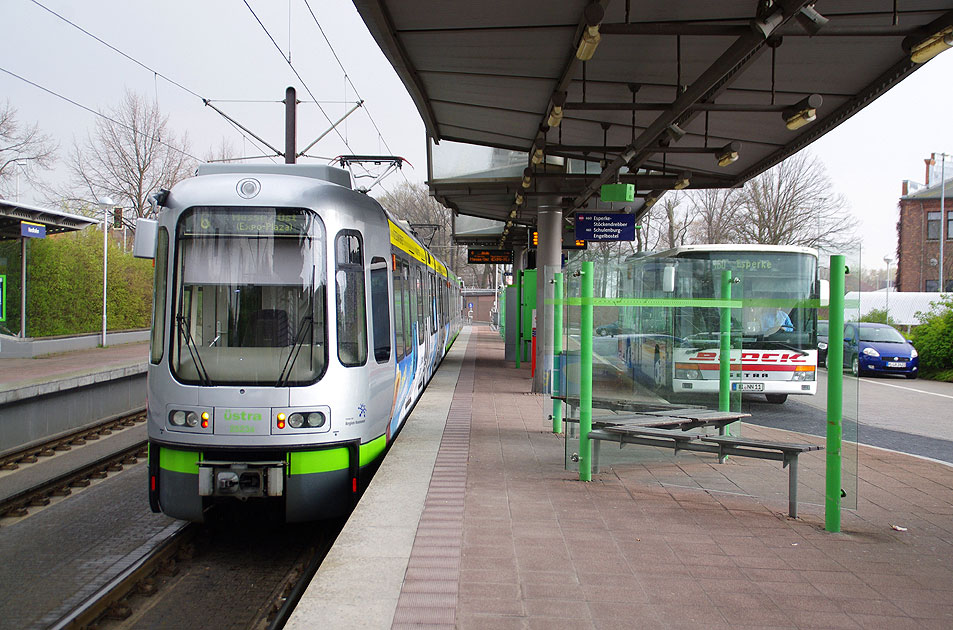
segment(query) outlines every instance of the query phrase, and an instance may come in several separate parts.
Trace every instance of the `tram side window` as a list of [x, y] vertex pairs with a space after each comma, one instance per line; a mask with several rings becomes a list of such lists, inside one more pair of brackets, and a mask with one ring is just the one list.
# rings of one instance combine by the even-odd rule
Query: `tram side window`
[[365, 287], [362, 242], [360, 234], [352, 230], [341, 230], [335, 240], [336, 271], [338, 358], [344, 366], [359, 366], [365, 364], [367, 356], [367, 336]]
[[418, 343], [422, 343], [424, 336], [424, 332], [423, 325], [425, 320], [424, 317], [424, 302], [425, 298], [424, 293], [424, 289], [422, 279], [422, 268], [418, 266], [416, 276], [416, 289], [415, 294], [417, 298], [417, 309], [418, 337], [419, 335]]
[[403, 328], [403, 294], [401, 278], [401, 266], [396, 256], [393, 259], [393, 301], [394, 323], [395, 342], [394, 347], [395, 355], [395, 359], [399, 360], [405, 356], [405, 344]]
[[379, 364], [389, 361], [391, 348], [390, 335], [390, 317], [388, 305], [388, 293], [387, 280], [388, 272], [386, 259], [378, 257], [373, 257], [371, 263], [370, 279], [371, 283], [371, 301], [374, 349], [374, 357]]
[[152, 364], [157, 364], [161, 362], [164, 350], [166, 306], [166, 299], [168, 272], [169, 234], [167, 228], [163, 227], [159, 231], [157, 241], [157, 247], [155, 255], [154, 296], [150, 359]]
[[412, 290], [410, 286], [409, 264], [402, 260], [401, 263], [401, 270], [403, 297], [403, 322], [405, 346], [405, 352], [409, 353], [412, 349], [414, 344], [413, 329], [411, 314], [411, 296]]
[[439, 294], [437, 288], [436, 281], [436, 277], [433, 273], [429, 273], [430, 293], [430, 298], [429, 302], [430, 306], [431, 326], [431, 333], [435, 334], [437, 330], [437, 312], [436, 301]]

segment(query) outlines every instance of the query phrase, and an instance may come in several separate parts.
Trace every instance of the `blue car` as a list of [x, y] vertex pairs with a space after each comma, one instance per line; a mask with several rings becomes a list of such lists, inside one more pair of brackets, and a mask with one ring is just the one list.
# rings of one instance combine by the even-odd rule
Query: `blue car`
[[916, 379], [918, 372], [918, 353], [911, 343], [899, 332], [889, 325], [876, 323], [847, 323], [844, 329], [844, 348], [845, 368], [849, 365], [853, 375], [857, 376], [874, 373], [902, 375], [909, 379]]

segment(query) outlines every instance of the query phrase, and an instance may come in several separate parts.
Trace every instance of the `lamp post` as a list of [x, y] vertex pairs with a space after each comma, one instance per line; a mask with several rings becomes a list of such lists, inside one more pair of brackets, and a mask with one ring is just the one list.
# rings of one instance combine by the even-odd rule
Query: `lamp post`
[[887, 266], [886, 281], [886, 287], [885, 310], [885, 323], [889, 324], [889, 288], [890, 282], [889, 271], [890, 263], [892, 262], [892, 258], [888, 256], [884, 256], [883, 259]]
[[102, 347], [106, 348], [107, 314], [106, 300], [107, 292], [107, 262], [108, 258], [107, 254], [108, 250], [108, 215], [109, 209], [115, 204], [110, 197], [104, 197], [99, 199], [97, 203], [103, 210], [103, 291], [102, 314], [102, 336], [101, 343]]

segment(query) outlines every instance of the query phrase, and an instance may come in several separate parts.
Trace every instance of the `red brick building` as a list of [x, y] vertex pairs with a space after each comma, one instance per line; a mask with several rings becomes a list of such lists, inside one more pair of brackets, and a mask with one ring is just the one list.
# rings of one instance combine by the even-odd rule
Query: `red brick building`
[[[943, 291], [953, 291], [953, 215], [953, 181], [952, 162], [947, 161], [944, 186], [940, 186], [940, 170], [934, 155], [926, 161], [926, 186], [904, 180], [899, 206], [900, 216], [897, 225], [898, 238], [896, 291], [939, 291], [940, 245], [940, 239], [944, 237], [942, 258], [943, 264]], [[943, 204], [946, 217], [941, 217], [941, 200]]]

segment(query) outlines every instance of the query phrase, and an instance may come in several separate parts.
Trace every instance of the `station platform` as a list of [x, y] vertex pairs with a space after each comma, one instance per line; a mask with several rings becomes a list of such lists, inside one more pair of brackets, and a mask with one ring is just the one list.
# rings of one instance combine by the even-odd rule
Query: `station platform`
[[[858, 510], [843, 512], [841, 534], [824, 532], [824, 506], [801, 502], [799, 519], [786, 517], [786, 499], [758, 486], [780, 475], [780, 463], [731, 457], [724, 465], [711, 456], [683, 453], [606, 467], [586, 484], [564, 466], [564, 441], [546, 425], [542, 397], [530, 394], [529, 370], [505, 367], [500, 335], [486, 327], [465, 328], [408, 421], [286, 627], [479, 629], [640, 628], [953, 628], [953, 468], [941, 463], [877, 448], [859, 446]], [[807, 491], [824, 482], [822, 456], [801, 461], [801, 486]], [[745, 425], [746, 435], [791, 441], [792, 433]], [[711, 491], [713, 477], [735, 490]], [[819, 440], [814, 436], [796, 435], [799, 441]]]
[[0, 454], [45, 441], [103, 420], [129, 414], [145, 406], [146, 390], [145, 386], [149, 348], [147, 341], [72, 351], [31, 358], [0, 358]]
[[98, 348], [71, 351], [34, 358], [0, 358], [0, 396], [33, 386], [43, 390], [55, 383], [63, 383], [75, 379], [94, 378], [98, 375], [115, 371], [127, 372], [131, 370], [144, 372], [149, 350], [148, 342], [138, 342]]

